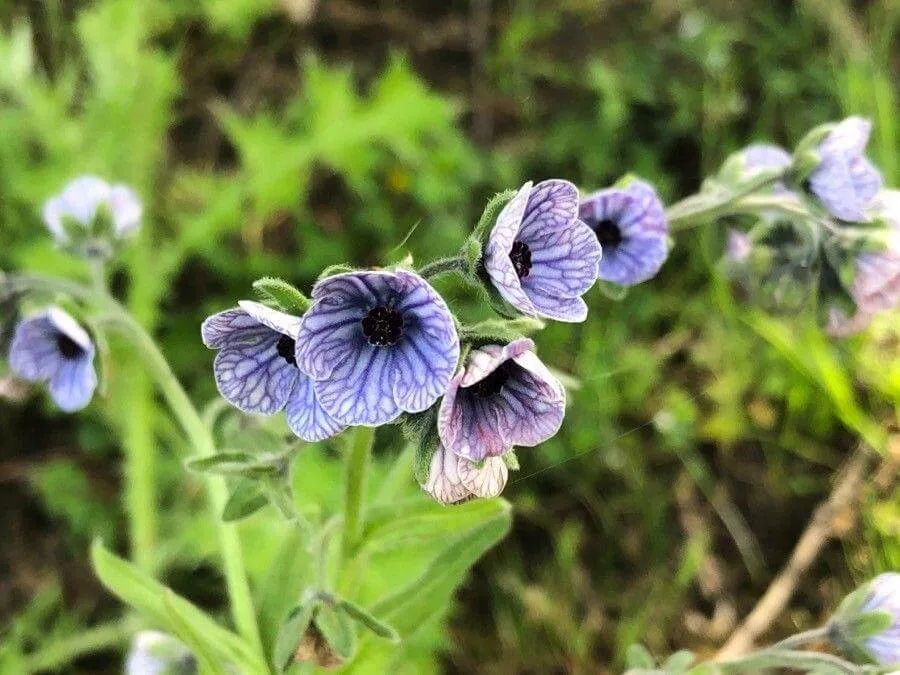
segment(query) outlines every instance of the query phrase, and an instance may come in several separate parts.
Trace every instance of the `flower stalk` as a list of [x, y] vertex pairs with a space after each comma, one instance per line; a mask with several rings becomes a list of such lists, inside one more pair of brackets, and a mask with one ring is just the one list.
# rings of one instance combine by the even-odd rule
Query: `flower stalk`
[[344, 561], [351, 556], [359, 541], [362, 529], [362, 514], [366, 488], [366, 478], [370, 464], [375, 432], [373, 427], [358, 426], [347, 432], [347, 456], [345, 462], [344, 520], [341, 547], [341, 556]]

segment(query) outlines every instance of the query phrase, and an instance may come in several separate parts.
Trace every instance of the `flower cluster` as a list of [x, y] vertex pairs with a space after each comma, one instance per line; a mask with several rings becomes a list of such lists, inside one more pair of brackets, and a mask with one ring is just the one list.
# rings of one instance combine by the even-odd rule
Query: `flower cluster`
[[720, 177], [736, 168], [743, 178], [769, 170], [781, 175], [767, 187], [771, 198], [752, 213], [755, 218], [748, 231], [733, 231], [729, 236], [726, 259], [729, 270], [755, 298], [784, 310], [795, 311], [809, 298], [815, 297], [828, 331], [835, 336], [846, 336], [864, 329], [875, 315], [900, 306], [900, 192], [884, 189], [881, 175], [864, 154], [871, 130], [871, 123], [855, 116], [838, 123], [825, 125], [813, 131], [800, 143], [793, 156], [778, 146], [754, 144], [727, 162]]
[[[498, 495], [506, 485], [514, 448], [536, 446], [556, 434], [562, 423], [567, 399], [563, 387], [538, 358], [532, 340], [507, 333], [501, 336], [467, 330], [463, 342], [449, 307], [424, 276], [411, 269], [400, 268], [350, 271], [321, 278], [293, 313], [248, 300], [206, 319], [201, 330], [205, 345], [217, 351], [213, 374], [221, 395], [242, 411], [269, 415], [284, 411], [290, 429], [304, 441], [321, 441], [351, 426], [378, 426], [421, 416], [429, 420], [429, 431], [420, 439], [428, 461], [419, 474], [423, 488], [442, 504]], [[466, 278], [487, 288], [507, 313], [572, 322], [585, 321], [588, 309], [582, 297], [599, 278], [625, 287], [649, 279], [659, 270], [667, 254], [667, 224], [662, 204], [649, 184], [637, 180], [581, 198], [576, 187], [566, 180], [548, 180], [535, 184], [527, 182], [503, 204], [476, 246], [479, 253]]]

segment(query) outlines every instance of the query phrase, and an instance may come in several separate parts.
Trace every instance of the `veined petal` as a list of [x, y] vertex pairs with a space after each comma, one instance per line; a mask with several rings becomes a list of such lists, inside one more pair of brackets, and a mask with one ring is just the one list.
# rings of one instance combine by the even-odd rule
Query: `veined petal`
[[315, 381], [316, 397], [329, 415], [342, 424], [348, 425], [379, 426], [395, 419], [402, 410], [395, 399], [393, 359], [395, 355], [391, 350], [362, 343], [357, 349], [348, 350], [346, 360], [339, 362], [328, 379]]
[[254, 301], [240, 300], [238, 306], [259, 323], [264, 325], [284, 335], [294, 338], [298, 335], [301, 320], [299, 317], [293, 316], [269, 307], [263, 304]]
[[557, 179], [541, 181], [531, 189], [521, 221], [521, 225], [515, 238], [526, 242], [544, 237], [550, 233], [564, 229], [576, 219], [578, 212], [578, 190], [570, 181]]
[[422, 488], [427, 492], [437, 501], [446, 505], [457, 503], [466, 499], [471, 493], [462, 483], [459, 470], [460, 458], [447, 450], [442, 444], [438, 443], [438, 447], [432, 456], [427, 482]]
[[205, 319], [200, 329], [204, 345], [212, 349], [219, 349], [226, 346], [231, 340], [236, 339], [240, 340], [240, 335], [249, 330], [251, 335], [266, 334], [259, 322], [242, 309], [234, 308], [213, 315]]
[[82, 409], [89, 404], [97, 384], [97, 377], [93, 364], [92, 355], [85, 354], [76, 359], [61, 360], [59, 366], [49, 380], [49, 390], [51, 396], [62, 411], [69, 412], [74, 412]]
[[298, 373], [298, 377], [285, 408], [286, 417], [290, 428], [299, 437], [308, 442], [315, 442], [323, 440], [339, 433], [346, 427], [332, 418], [319, 403], [315, 394], [314, 381], [302, 373]]
[[299, 373], [296, 367], [279, 354], [277, 346], [282, 334], [265, 327], [260, 327], [257, 331], [245, 330], [240, 333], [241, 341], [230, 341], [217, 355], [214, 362], [215, 381], [222, 396], [242, 411], [263, 414], [273, 414], [284, 408]]
[[463, 487], [474, 496], [484, 498], [491, 498], [499, 496], [506, 485], [508, 478], [508, 468], [502, 457], [489, 457], [479, 466], [464, 458], [459, 458], [458, 474]]
[[57, 344], [55, 328], [45, 312], [39, 315], [22, 321], [17, 326], [9, 354], [10, 367], [18, 376], [33, 382], [48, 380], [58, 368], [62, 360]]
[[481, 381], [499, 367], [502, 363], [515, 358], [530, 350], [534, 350], [534, 342], [527, 338], [521, 338], [503, 346], [497, 345], [486, 345], [471, 351], [468, 356], [462, 372], [462, 376], [459, 386], [469, 387]]
[[668, 254], [668, 246], [665, 238], [651, 236], [629, 239], [612, 249], [607, 249], [599, 264], [599, 277], [604, 280], [624, 286], [634, 285], [650, 279], [658, 273], [666, 259]]
[[510, 258], [510, 253], [519, 231], [528, 203], [533, 184], [529, 181], [523, 185], [514, 197], [502, 209], [490, 234], [484, 250], [484, 263], [485, 269], [494, 286], [503, 298], [522, 313], [531, 316], [536, 314], [535, 309], [522, 288], [514, 266]]

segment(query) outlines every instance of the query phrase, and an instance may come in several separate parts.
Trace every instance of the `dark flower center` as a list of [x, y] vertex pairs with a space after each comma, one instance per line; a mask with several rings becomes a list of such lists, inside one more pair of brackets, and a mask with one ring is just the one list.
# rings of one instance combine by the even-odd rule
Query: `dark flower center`
[[61, 355], [66, 359], [72, 359], [76, 358], [81, 354], [82, 350], [80, 346], [76, 342], [66, 335], [62, 333], [58, 333], [56, 336], [56, 341], [57, 347]]
[[619, 245], [622, 241], [622, 237], [621, 232], [617, 224], [613, 220], [606, 219], [597, 223], [594, 229], [595, 234], [602, 248], [609, 247], [613, 248]]
[[279, 340], [276, 346], [278, 355], [284, 359], [289, 364], [296, 366], [295, 353], [295, 340], [286, 335], [282, 335]]
[[521, 279], [529, 275], [532, 265], [532, 259], [531, 252], [528, 245], [521, 241], [515, 241], [509, 255], [517, 275]]
[[404, 321], [400, 312], [392, 307], [378, 306], [369, 311], [361, 321], [363, 333], [369, 343], [374, 346], [390, 346], [395, 344], [402, 338]]
[[479, 382], [468, 388], [469, 391], [481, 398], [493, 396], [500, 393], [506, 383], [515, 371], [510, 361], [506, 361], [499, 366], [491, 373]]

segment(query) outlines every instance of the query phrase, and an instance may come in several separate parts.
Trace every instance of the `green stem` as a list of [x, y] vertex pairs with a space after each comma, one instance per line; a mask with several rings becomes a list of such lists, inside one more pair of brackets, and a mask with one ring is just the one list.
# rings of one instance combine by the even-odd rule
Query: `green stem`
[[[187, 436], [196, 456], [201, 457], [215, 454], [215, 445], [210, 431], [203, 421], [153, 339], [133, 317], [112, 297], [101, 295], [73, 281], [35, 275], [18, 275], [9, 277], [8, 282], [12, 290], [63, 293], [93, 306], [105, 314], [105, 320], [121, 329], [130, 339], [141, 355], [144, 365], [152, 375], [169, 406]], [[226, 484], [220, 476], [206, 476], [211, 508], [217, 527], [222, 554], [227, 588], [233, 617], [238, 631], [251, 646], [262, 655], [262, 645], [238, 536], [234, 526], [221, 520], [220, 515], [228, 497]]]
[[454, 272], [465, 272], [467, 264], [466, 261], [461, 255], [456, 257], [452, 257], [440, 259], [427, 264], [420, 268], [419, 273], [422, 277], [429, 279], [444, 274]]
[[799, 652], [787, 650], [768, 649], [753, 653], [740, 658], [715, 664], [721, 672], [726, 673], [758, 672], [766, 668], [788, 668], [798, 670], [812, 671], [824, 666], [829, 666], [832, 670], [849, 675], [854, 675], [865, 672], [862, 668], [833, 655], [813, 652]]
[[718, 197], [705, 194], [701, 192], [690, 196], [669, 207], [666, 211], [666, 216], [671, 230], [676, 231], [688, 229], [728, 214], [731, 208], [744, 198], [776, 182], [782, 178], [781, 174], [776, 175], [766, 174], [753, 181], [749, 181], [734, 191]]
[[827, 639], [829, 634], [829, 628], [826, 626], [809, 630], [788, 637], [772, 645], [770, 649], [780, 650], [783, 649], [795, 649], [798, 647], [803, 646], [811, 642]]
[[355, 427], [348, 434], [345, 477], [344, 514], [341, 556], [345, 561], [353, 552], [361, 535], [362, 525], [362, 507], [365, 495], [366, 479], [369, 466], [375, 431], [372, 427]]
[[155, 555], [157, 526], [156, 509], [156, 468], [154, 438], [146, 423], [152, 416], [150, 410], [152, 400], [145, 374], [135, 363], [127, 364], [128, 390], [122, 393], [123, 399], [121, 403], [125, 411], [123, 446], [125, 453], [125, 473], [126, 479], [124, 487], [126, 508], [130, 521], [131, 554], [136, 566], [151, 573], [155, 566]]
[[99, 625], [80, 633], [51, 642], [40, 650], [26, 656], [21, 666], [21, 672], [28, 674], [58, 670], [83, 655], [91, 654], [116, 647], [126, 642], [143, 625], [134, 616]]

